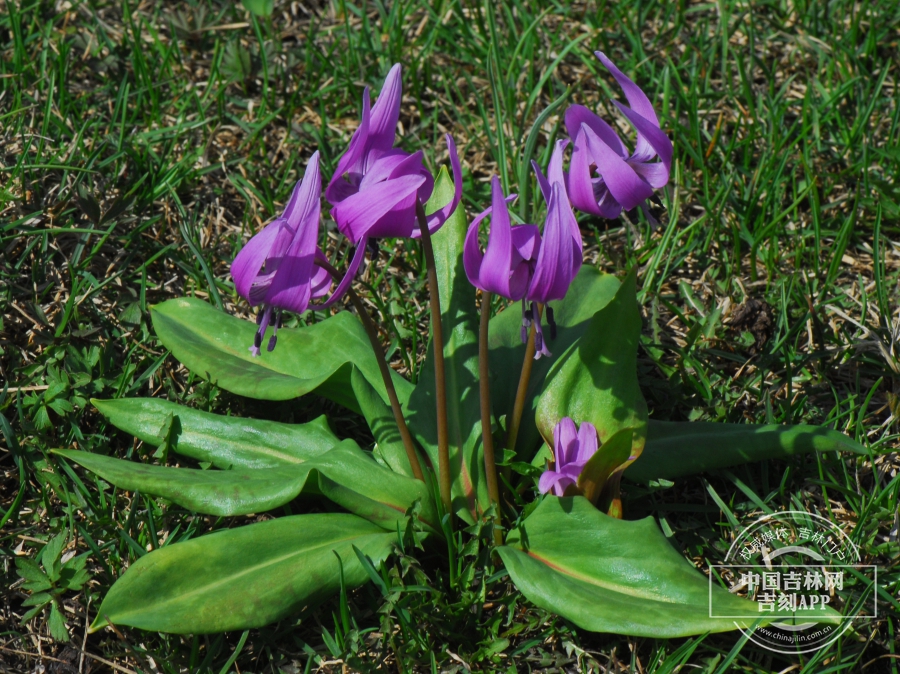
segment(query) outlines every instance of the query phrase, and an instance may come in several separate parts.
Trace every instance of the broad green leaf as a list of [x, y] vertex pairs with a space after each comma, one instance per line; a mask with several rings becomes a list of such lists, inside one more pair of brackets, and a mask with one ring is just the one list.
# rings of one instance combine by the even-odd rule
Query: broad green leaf
[[110, 400], [92, 400], [93, 405], [118, 428], [158, 447], [167, 439], [169, 421], [174, 424], [172, 449], [180, 454], [224, 468], [266, 468], [297, 464], [326, 452], [340, 442], [330, 429], [324, 415], [306, 424], [285, 424], [276, 422], [218, 415], [199, 411], [156, 398], [131, 398]]
[[779, 458], [816, 451], [846, 451], [862, 454], [868, 453], [865, 447], [838, 431], [811, 425], [758, 425], [700, 422], [671, 422], [649, 421], [648, 435], [644, 452], [624, 474], [630, 480], [642, 482], [660, 478], [669, 479], [706, 471], [755, 461]]
[[[497, 549], [517, 587], [533, 604], [567, 618], [583, 629], [642, 637], [671, 638], [736, 629], [735, 622], [749, 628], [754, 619], [710, 618], [710, 592], [714, 592], [717, 610], [740, 616], [758, 615], [758, 604], [733, 595], [701, 574], [670, 545], [651, 517], [636, 521], [624, 521], [604, 515], [582, 497], [566, 498], [546, 497], [518, 530], [511, 532], [507, 545]], [[796, 612], [797, 618], [834, 623], [841, 618], [835, 611]]]
[[411, 477], [413, 473], [392, 411], [389, 405], [383, 402], [380, 396], [355, 367], [351, 377], [354, 393], [358, 403], [376, 442], [373, 454], [395, 473]]
[[[534, 421], [536, 398], [543, 387], [548, 371], [575, 341], [584, 333], [592, 316], [612, 300], [621, 284], [612, 274], [603, 274], [596, 269], [585, 265], [580, 270], [562, 301], [551, 303], [557, 325], [557, 337], [547, 342], [554, 356], [534, 361], [527, 394], [527, 401], [517, 441], [518, 454], [528, 462], [542, 442]], [[521, 340], [521, 312], [518, 304], [513, 304], [493, 318], [490, 323], [489, 343], [490, 347], [491, 396], [494, 413], [498, 418], [512, 413], [526, 347]], [[549, 338], [549, 329], [544, 336]]]
[[353, 588], [364, 584], [368, 578], [353, 550], [354, 545], [377, 564], [387, 557], [397, 536], [352, 514], [313, 514], [285, 517], [219, 532], [160, 548], [138, 559], [113, 586], [103, 601], [91, 629], [95, 631], [110, 623], [172, 633], [207, 633], [258, 627], [315, 607], [339, 589], [339, 563], [335, 553], [341, 557], [345, 587]]
[[263, 512], [280, 506], [294, 499], [303, 488], [309, 471], [308, 464], [245, 470], [203, 470], [149, 465], [76, 450], [55, 450], [54, 452], [84, 467], [121, 489], [156, 495], [170, 500], [188, 509], [203, 513], [222, 516]]
[[579, 425], [586, 421], [595, 424], [602, 444], [625, 427], [633, 429], [632, 456], [640, 456], [646, 435], [647, 408], [637, 381], [637, 346], [642, 322], [636, 296], [635, 270], [633, 269], [622, 283], [611, 301], [594, 314], [580, 338], [565, 353], [560, 355], [547, 375], [545, 385], [537, 403], [536, 427], [548, 443], [552, 445], [553, 429], [563, 417], [571, 417]]
[[364, 452], [352, 441], [345, 441], [329, 452], [306, 464], [318, 473], [318, 489], [328, 498], [354, 513], [396, 532], [398, 523], [404, 524], [406, 520], [405, 513], [415, 500], [420, 500], [422, 506], [417, 517], [424, 528], [440, 536], [442, 532], [434, 501], [425, 482], [396, 473], [376, 462], [368, 453]]
[[395, 473], [380, 465], [351, 440], [345, 440], [324, 454], [300, 464], [258, 469], [204, 470], [149, 465], [75, 450], [54, 450], [57, 454], [78, 463], [119, 488], [163, 497], [188, 509], [212, 515], [227, 516], [262, 512], [276, 508], [296, 498], [304, 489], [323, 494], [348, 510], [395, 532], [398, 522], [405, 523], [405, 512], [418, 499], [423, 503], [418, 517], [425, 528], [435, 533], [441, 532], [434, 504], [424, 482]]
[[[477, 313], [475, 309], [475, 289], [468, 281], [463, 268], [462, 253], [467, 227], [464, 209], [461, 204], [433, 238], [441, 305], [448, 409], [451, 469], [454, 476], [452, 493], [455, 512], [464, 515], [486, 509], [489, 503], [480, 448], [481, 441], [478, 372]], [[407, 404], [407, 420], [411, 431], [427, 453], [434, 467], [438, 467], [437, 436], [433, 350], [430, 344], [418, 383]], [[453, 183], [444, 167], [437, 179], [434, 191], [426, 209], [430, 213], [449, 201], [453, 192]]]
[[[264, 400], [287, 400], [314, 391], [359, 413], [350, 382], [351, 365], [355, 365], [386, 401], [386, 395], [380, 372], [364, 329], [358, 318], [349, 312], [343, 311], [321, 322], [303, 328], [279, 330], [277, 349], [255, 358], [249, 352], [257, 327], [252, 323], [223, 313], [207, 303], [195, 298], [178, 298], [156, 305], [152, 311], [153, 325], [161, 341], [186, 367], [234, 393]], [[394, 380], [401, 402], [408, 397], [412, 385], [396, 374]]]

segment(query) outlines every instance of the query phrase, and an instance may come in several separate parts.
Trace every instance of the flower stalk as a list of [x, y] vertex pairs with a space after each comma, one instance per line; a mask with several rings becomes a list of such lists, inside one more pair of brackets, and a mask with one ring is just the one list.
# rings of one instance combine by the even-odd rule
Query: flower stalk
[[489, 349], [488, 340], [491, 299], [492, 295], [489, 291], [482, 291], [481, 313], [479, 331], [479, 370], [480, 404], [484, 460], [489, 496], [496, 509], [494, 533], [495, 544], [502, 545], [502, 535], [499, 528], [500, 522], [500, 497], [491, 426], [491, 408], [489, 362]]
[[511, 420], [508, 425], [507, 446], [509, 450], [514, 451], [527, 397], [527, 392], [536, 351], [536, 338], [537, 326], [541, 319], [544, 306], [537, 302], [535, 311], [537, 315], [533, 317], [526, 345], [525, 355], [519, 381]]
[[434, 252], [423, 204], [416, 200], [416, 213], [420, 227], [422, 244], [426, 262], [430, 301], [430, 307], [435, 369], [435, 390], [437, 425], [439, 484], [440, 493], [445, 512], [450, 515], [451, 527], [452, 523], [451, 475], [449, 451], [449, 438], [446, 393], [446, 385], [440, 300]]
[[[412, 438], [404, 418], [401, 407], [391, 376], [383, 348], [379, 339], [377, 329], [361, 299], [353, 289], [349, 288], [347, 292], [347, 296], [357, 311], [371, 344], [380, 370], [391, 407], [414, 477], [419, 480], [424, 481], [424, 476]], [[337, 278], [341, 275], [333, 266], [319, 257], [315, 263], [326, 270], [333, 278]]]

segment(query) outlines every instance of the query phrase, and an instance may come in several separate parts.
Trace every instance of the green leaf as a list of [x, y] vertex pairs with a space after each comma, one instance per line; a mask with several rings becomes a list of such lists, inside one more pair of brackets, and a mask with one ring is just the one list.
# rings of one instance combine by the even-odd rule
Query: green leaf
[[[535, 511], [498, 551], [518, 589], [537, 606], [555, 613], [588, 630], [644, 637], [669, 638], [732, 630], [739, 624], [748, 628], [755, 620], [710, 617], [710, 592], [715, 593], [716, 608], [734, 615], [758, 615], [758, 604], [733, 595], [701, 574], [670, 545], [651, 517], [636, 521], [624, 521], [604, 515], [582, 497], [567, 498], [545, 497]], [[837, 612], [797, 612], [798, 617], [830, 622], [841, 619]]]
[[812, 425], [757, 425], [702, 422], [673, 422], [649, 421], [647, 442], [642, 455], [624, 474], [630, 480], [641, 482], [662, 478], [669, 479], [720, 468], [756, 461], [781, 458], [816, 451], [846, 451], [865, 455], [869, 453], [867, 449], [846, 435], [837, 431]]
[[53, 450], [58, 454], [90, 470], [121, 489], [151, 494], [168, 499], [188, 509], [208, 514], [223, 516], [263, 512], [280, 506], [294, 499], [304, 487], [309, 470], [307, 464], [250, 470], [204, 470], [166, 467], [139, 463], [76, 450]]
[[[621, 284], [615, 276], [601, 273], [597, 269], [584, 265], [581, 269], [563, 300], [552, 304], [558, 335], [547, 343], [554, 356], [534, 361], [527, 393], [527, 401], [517, 440], [517, 449], [523, 460], [530, 461], [542, 442], [533, 418], [537, 396], [544, 386], [546, 375], [557, 360], [585, 331], [593, 315], [612, 300]], [[498, 418], [512, 413], [525, 352], [520, 333], [522, 321], [519, 304], [513, 304], [490, 320], [489, 338], [490, 350], [491, 394], [494, 413]], [[545, 331], [545, 338], [549, 338], [549, 331]]]
[[35, 560], [27, 557], [16, 557], [16, 562], [17, 574], [22, 578], [28, 581], [36, 582], [41, 581], [46, 581], [46, 575]]
[[25, 625], [31, 620], [39, 613], [42, 611], [47, 602], [45, 602], [27, 611], [22, 617], [20, 621], [20, 625]]
[[243, 6], [253, 14], [257, 16], [268, 17], [272, 15], [274, 7], [274, 0], [241, 0]]
[[419, 480], [396, 473], [380, 465], [367, 453], [362, 451], [354, 442], [347, 440], [320, 457], [305, 464], [319, 473], [318, 488], [328, 498], [352, 512], [395, 532], [398, 524], [406, 523], [406, 512], [417, 499], [422, 504], [417, 517], [425, 529], [440, 536], [442, 532], [434, 501], [426, 484]]
[[297, 464], [324, 453], [340, 442], [330, 429], [324, 415], [307, 424], [285, 424], [276, 422], [217, 415], [199, 411], [154, 398], [133, 398], [110, 400], [92, 400], [92, 404], [118, 428], [158, 447], [166, 440], [167, 422], [171, 416], [174, 424], [172, 449], [180, 454], [221, 467], [262, 468]]
[[41, 593], [36, 593], [22, 601], [22, 606], [36, 606], [41, 607], [52, 601], [52, 595], [47, 592], [39, 592]]
[[545, 386], [538, 400], [536, 418], [537, 428], [548, 444], [552, 445], [553, 429], [563, 417], [571, 417], [576, 423], [591, 422], [597, 429], [602, 444], [624, 428], [634, 429], [631, 455], [640, 456], [646, 434], [647, 408], [637, 381], [637, 348], [641, 325], [641, 318], [636, 296], [635, 269], [632, 269], [608, 304], [594, 314], [581, 337], [563, 354], [559, 355], [547, 376]]
[[41, 563], [50, 581], [56, 582], [59, 578], [60, 567], [59, 560], [61, 553], [65, 546], [67, 541], [67, 535], [63, 532], [54, 537], [46, 544], [41, 553]]
[[411, 477], [413, 474], [391, 407], [382, 400], [375, 390], [355, 367], [351, 376], [353, 390], [358, 403], [376, 442], [373, 454], [395, 473]]
[[[464, 209], [461, 205], [433, 237], [442, 315], [451, 471], [454, 477], [452, 488], [454, 510], [469, 519], [479, 510], [489, 507], [482, 455], [480, 449], [481, 441], [478, 372], [477, 313], [475, 309], [475, 289], [468, 281], [463, 267], [462, 254], [467, 227]], [[433, 349], [430, 343], [419, 381], [407, 404], [407, 421], [411, 431], [427, 453], [433, 466], [438, 466], [436, 405], [434, 395], [435, 387]], [[431, 212], [450, 201], [453, 193], [453, 183], [446, 169], [442, 168], [425, 211]]]
[[345, 440], [326, 453], [300, 464], [275, 468], [230, 470], [204, 470], [148, 465], [75, 450], [53, 450], [57, 454], [63, 456], [94, 472], [119, 488], [161, 496], [189, 509], [208, 514], [224, 516], [264, 512], [288, 503], [310, 484], [320, 493], [349, 510], [392, 531], [396, 531], [397, 523], [406, 523], [406, 510], [417, 500], [423, 502], [419, 517], [424, 528], [439, 534], [441, 530], [435, 508], [425, 483], [393, 472], [379, 464], [351, 440]]
[[[350, 378], [352, 365], [357, 366], [383, 399], [387, 399], [379, 369], [364, 329], [358, 318], [349, 312], [341, 312], [323, 321], [303, 328], [279, 330], [277, 349], [254, 358], [248, 350], [257, 328], [254, 324], [225, 314], [211, 305], [196, 298], [177, 298], [157, 305], [152, 309], [153, 325], [161, 341], [186, 367], [234, 393], [264, 400], [288, 400], [314, 391], [355, 411], [360, 411], [352, 392]], [[395, 374], [394, 381], [401, 402], [407, 399], [412, 387], [405, 379]]]
[[385, 560], [397, 535], [353, 515], [332, 513], [291, 516], [218, 532], [192, 540], [162, 547], [138, 559], [112, 587], [102, 603], [91, 629], [95, 631], [110, 623], [172, 633], [205, 633], [258, 627], [315, 607], [339, 589], [339, 568], [335, 553], [342, 559], [345, 585], [350, 588], [361, 586], [368, 578], [353, 550], [354, 545], [376, 563]]
[[58, 641], [65, 642], [69, 641], [69, 635], [66, 626], [66, 621], [57, 603], [58, 602], [52, 602], [48, 625], [51, 636]]

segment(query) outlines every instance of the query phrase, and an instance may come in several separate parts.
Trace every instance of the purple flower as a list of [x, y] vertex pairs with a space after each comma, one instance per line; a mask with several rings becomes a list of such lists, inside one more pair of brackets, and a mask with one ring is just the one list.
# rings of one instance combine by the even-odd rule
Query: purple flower
[[640, 88], [617, 68], [603, 53], [598, 51], [594, 54], [612, 74], [622, 88], [631, 107], [614, 102], [638, 133], [634, 152], [630, 155], [622, 140], [609, 124], [583, 106], [573, 105], [566, 111], [565, 122], [570, 137], [574, 139], [574, 147], [567, 184], [572, 204], [581, 211], [608, 218], [616, 218], [623, 209], [627, 211], [641, 205], [653, 195], [653, 189], [665, 186], [669, 179], [673, 147], [671, 142], [661, 128], [657, 117], [648, 98]]
[[563, 169], [563, 152], [569, 141], [562, 140], [557, 142], [548, 167], [548, 176], [544, 176], [536, 163], [532, 162], [538, 182], [548, 208], [539, 250], [532, 279], [524, 299], [532, 304], [530, 309], [523, 302], [523, 341], [533, 319], [535, 323], [536, 332], [535, 343], [535, 358], [552, 355], [547, 348], [541, 325], [541, 320], [537, 317], [535, 303], [546, 305], [546, 317], [551, 330], [551, 337], [555, 337], [555, 326], [552, 308], [547, 304], [552, 300], [562, 300], [582, 264], [582, 240], [580, 230], [568, 198]]
[[[541, 237], [537, 226], [529, 224], [511, 226], [507, 203], [515, 198], [514, 194], [504, 199], [499, 179], [496, 175], [492, 180], [492, 205], [472, 221], [466, 236], [463, 259], [465, 271], [470, 282], [483, 291], [494, 293], [514, 301], [522, 300], [529, 288], [534, 272], [536, 260], [541, 244]], [[486, 251], [482, 254], [478, 240], [479, 224], [487, 215], [491, 215], [491, 223]]]
[[277, 331], [281, 324], [282, 309], [301, 314], [307, 310], [311, 299], [325, 296], [332, 285], [331, 276], [315, 263], [315, 257], [323, 254], [317, 245], [319, 229], [321, 181], [319, 169], [319, 155], [317, 151], [312, 156], [302, 181], [298, 181], [283, 213], [250, 240], [237, 255], [232, 264], [231, 271], [238, 293], [253, 306], [263, 305], [258, 317], [259, 328], [250, 351], [255, 356], [259, 356], [261, 343], [269, 325], [273, 324], [274, 330], [267, 347], [269, 352], [274, 349], [277, 339]]
[[539, 481], [539, 489], [541, 493], [551, 492], [557, 496], [574, 495], [581, 494], [577, 484], [580, 475], [585, 465], [598, 449], [598, 435], [595, 426], [588, 422], [583, 422], [577, 432], [575, 423], [570, 417], [565, 417], [554, 427], [554, 468], [544, 472]]
[[[340, 295], [361, 264], [369, 237], [421, 237], [416, 211], [417, 202], [425, 204], [432, 194], [435, 180], [424, 166], [422, 152], [409, 153], [393, 147], [402, 96], [401, 66], [396, 63], [389, 72], [380, 95], [371, 111], [368, 88], [364, 91], [362, 119], [325, 192], [326, 199], [334, 206], [332, 214], [340, 231], [357, 246], [350, 269], [334, 295]], [[446, 138], [453, 172], [455, 191], [454, 198], [444, 207], [426, 217], [429, 232], [433, 233], [450, 217], [460, 201], [462, 192], [461, 169], [453, 138], [448, 134]]]

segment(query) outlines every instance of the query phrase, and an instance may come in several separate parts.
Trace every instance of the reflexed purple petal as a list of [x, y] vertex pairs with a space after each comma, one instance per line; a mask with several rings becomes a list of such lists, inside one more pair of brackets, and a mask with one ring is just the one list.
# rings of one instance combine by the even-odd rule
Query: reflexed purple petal
[[[427, 215], [426, 219], [428, 228], [430, 233], [434, 233], [453, 213], [461, 200], [462, 192], [462, 172], [454, 140], [450, 134], [446, 134], [446, 138], [453, 176], [454, 184], [454, 195], [450, 202], [434, 213]], [[422, 232], [418, 231], [412, 235], [416, 238], [420, 237]]]
[[546, 203], [549, 203], [551, 192], [550, 182], [543, 174], [538, 164], [535, 160], [531, 160], [531, 164], [536, 177], [539, 188]]
[[646, 139], [643, 155], [637, 148], [630, 161], [646, 162], [658, 155], [666, 170], [670, 170], [673, 151], [672, 142], [657, 124], [641, 116], [633, 110], [615, 101], [614, 102], [617, 106], [635, 128], [638, 133], [639, 142], [641, 138]]
[[661, 162], [647, 163], [634, 163], [630, 161], [629, 163], [638, 175], [653, 187], [658, 189], [664, 187], [669, 181], [670, 171]]
[[495, 174], [492, 180], [492, 213], [488, 243], [479, 274], [480, 288], [513, 300], [522, 299], [510, 296], [509, 280], [513, 252], [511, 226], [509, 215], [499, 179]]
[[316, 214], [316, 230], [318, 226], [318, 215], [320, 211], [321, 185], [321, 179], [319, 167], [319, 152], [315, 151], [310, 159], [303, 178], [296, 186], [282, 216], [288, 223], [292, 230], [302, 223], [314, 210]]
[[381, 91], [372, 110], [369, 140], [369, 147], [378, 149], [387, 150], [393, 146], [399, 117], [402, 95], [401, 64], [395, 64], [389, 72], [385, 80]]
[[529, 286], [531, 275], [530, 263], [523, 261], [519, 261], [519, 263], [514, 265], [513, 269], [509, 276], [509, 294], [508, 298], [517, 301], [523, 299]]
[[595, 426], [589, 422], [582, 422], [578, 432], [578, 445], [576, 462], [584, 464], [596, 453], [598, 446], [598, 434]]
[[248, 242], [239, 252], [233, 261], [231, 267], [231, 272], [238, 294], [250, 301], [250, 294], [252, 286], [257, 277], [276, 238], [283, 225], [278, 218], [251, 238]]
[[[532, 261], [536, 259], [539, 249], [541, 241], [540, 231], [536, 225], [526, 224], [521, 225], [516, 225], [512, 227], [512, 240], [513, 244], [521, 258], [526, 261]], [[511, 201], [508, 197], [507, 204]], [[514, 197], [517, 195], [510, 195]]]
[[265, 303], [300, 314], [306, 311], [311, 295], [310, 280], [312, 276], [315, 252], [307, 252], [302, 250], [302, 241], [299, 236], [292, 245], [271, 282], [265, 297]]
[[358, 244], [351, 261], [350, 266], [338, 285], [334, 292], [325, 302], [320, 305], [316, 305], [315, 309], [323, 309], [328, 308], [340, 300], [350, 287], [355, 276], [365, 256], [368, 239], [364, 237]]
[[280, 261], [272, 279], [265, 300], [265, 304], [303, 314], [309, 304], [311, 290], [310, 284], [313, 274], [313, 268], [319, 230], [321, 181], [319, 169], [319, 156], [317, 151], [311, 159], [299, 190], [295, 190], [296, 199], [291, 200], [291, 217], [295, 222], [295, 235], [287, 252]]
[[[327, 295], [333, 283], [331, 275], [323, 268], [317, 265], [315, 265], [311, 282], [311, 298], [316, 299]], [[316, 249], [316, 258], [326, 259], [324, 253], [318, 246]]]
[[577, 442], [577, 430], [574, 420], [569, 417], [563, 417], [554, 428], [553, 434], [554, 438], [554, 446], [555, 466], [557, 470], [566, 465], [575, 458], [574, 455], [570, 455], [570, 449], [574, 449], [574, 446]]
[[[660, 125], [655, 112], [648, 98], [640, 88], [614, 65], [602, 52], [596, 51], [595, 55], [611, 73], [623, 90], [632, 110], [642, 117], [650, 121], [659, 130]], [[646, 137], [639, 135], [634, 154], [643, 157], [650, 151], [648, 147], [649, 143]]]
[[625, 210], [630, 210], [651, 196], [653, 192], [652, 187], [642, 180], [630, 165], [605, 144], [600, 138], [589, 129], [585, 129], [585, 138], [587, 142], [587, 146], [600, 174], [613, 197], [620, 203]]
[[563, 154], [565, 149], [569, 143], [569, 139], [561, 139], [556, 142], [548, 167], [547, 178], [550, 184], [557, 183], [561, 185], [565, 190], [565, 181], [563, 169]]
[[527, 298], [544, 304], [551, 300], [563, 299], [581, 263], [580, 254], [577, 259], [573, 259], [573, 247], [571, 243], [574, 215], [565, 194], [563, 185], [556, 183], [552, 187], [552, 193], [534, 274], [528, 291]]
[[597, 215], [601, 214], [595, 194], [595, 189], [590, 167], [592, 161], [586, 138], [586, 127], [582, 127], [579, 131], [574, 144], [567, 186], [568, 195], [573, 205], [582, 212]]
[[340, 231], [358, 245], [362, 238], [367, 237], [377, 221], [415, 193], [424, 180], [420, 175], [413, 175], [385, 181], [376, 185], [372, 189], [352, 195], [334, 207], [332, 214]]
[[368, 238], [396, 237], [411, 238], [417, 227], [416, 206], [418, 191], [417, 190], [397, 202], [395, 206], [372, 224], [367, 233]]
[[570, 137], [576, 138], [583, 124], [591, 129], [612, 148], [623, 157], [628, 157], [628, 151], [618, 134], [607, 122], [582, 105], [572, 104], [565, 113], [565, 124]]
[[[470, 225], [470, 230], [471, 227], [479, 225], [482, 220], [486, 217], [490, 216], [492, 212], [492, 207], [487, 208], [475, 217]], [[505, 202], [507, 205], [512, 203], [516, 199], [518, 195], [516, 193], [512, 193], [505, 197]]]
[[417, 200], [423, 204], [426, 204], [431, 197], [434, 189], [435, 182], [433, 177], [426, 167], [422, 167], [419, 173], [425, 180], [416, 193]]
[[344, 177], [345, 174], [354, 173], [362, 174], [362, 166], [367, 151], [370, 123], [370, 100], [368, 88], [363, 92], [363, 110], [361, 123], [353, 135], [347, 150], [340, 159], [325, 193], [326, 199], [333, 205], [338, 204], [355, 192], [355, 187], [352, 192], [347, 189], [348, 185]]
[[383, 154], [368, 166], [358, 187], [359, 191], [369, 189], [375, 184], [389, 179], [418, 173], [422, 164], [422, 155], [421, 151], [411, 155], [401, 150], [392, 150]]
[[622, 207], [610, 193], [608, 188], [601, 178], [594, 180], [593, 187], [594, 195], [600, 215], [605, 218], [612, 219], [618, 217], [622, 211]]
[[484, 290], [480, 282], [480, 272], [484, 256], [480, 249], [478, 233], [478, 227], [480, 220], [476, 218], [468, 229], [464, 245], [463, 258], [464, 268], [469, 282], [475, 287]]
[[658, 129], [660, 126], [658, 119], [649, 99], [643, 91], [634, 82], [618, 69], [606, 55], [602, 52], [596, 50], [595, 55], [611, 73], [623, 90], [631, 108], [638, 114], [654, 123]]

